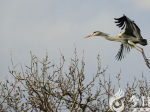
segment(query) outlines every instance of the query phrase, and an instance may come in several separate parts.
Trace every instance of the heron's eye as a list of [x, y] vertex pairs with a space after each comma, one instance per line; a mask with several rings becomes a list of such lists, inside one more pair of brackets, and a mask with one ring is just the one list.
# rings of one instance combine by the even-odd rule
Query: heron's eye
[[93, 34], [98, 32], [96, 31], [94, 32], [93, 33]]

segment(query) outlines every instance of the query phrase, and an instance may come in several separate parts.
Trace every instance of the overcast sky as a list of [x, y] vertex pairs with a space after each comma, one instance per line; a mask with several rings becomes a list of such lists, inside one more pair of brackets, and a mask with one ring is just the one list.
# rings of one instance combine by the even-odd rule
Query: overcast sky
[[[113, 82], [117, 81], [114, 77], [121, 71], [121, 84], [123, 89], [125, 84], [128, 82], [132, 82], [135, 75], [137, 79], [141, 79], [142, 72], [149, 82], [150, 80], [150, 71], [146, 65], [142, 56], [139, 52], [133, 49], [131, 51], [122, 61], [118, 61], [114, 58], [120, 47], [120, 43], [109, 41], [103, 38], [99, 37], [93, 37], [86, 39], [83, 38], [95, 31], [101, 31], [110, 34], [111, 36], [115, 36], [119, 34], [120, 30], [114, 22], [114, 18], [120, 17], [124, 14], [134, 21], [140, 27], [142, 36], [150, 43], [149, 35], [150, 29], [149, 23], [150, 17], [150, 0], [138, 0], [134, 1], [128, 0], [121, 1], [121, 0], [68, 0], [7, 0], [1, 0], [0, 3], [0, 69], [0, 74], [1, 76], [0, 81], [4, 80], [6, 76], [10, 77], [8, 70], [8, 66], [11, 67], [11, 59], [10, 54], [12, 50], [14, 63], [19, 63], [30, 65], [30, 50], [41, 60], [46, 56], [46, 49], [49, 55], [49, 60], [54, 61], [59, 65], [59, 60], [61, 56], [59, 51], [64, 55], [66, 60], [64, 72], [67, 72], [70, 63], [70, 59], [74, 57], [74, 44], [76, 45], [77, 51], [78, 56], [81, 61], [83, 52], [84, 49], [85, 65], [85, 75], [90, 82], [92, 75], [97, 72], [97, 55], [100, 54], [101, 62], [103, 69], [108, 67], [106, 74], [111, 76]], [[142, 47], [145, 51], [146, 56], [150, 59], [150, 45]]]

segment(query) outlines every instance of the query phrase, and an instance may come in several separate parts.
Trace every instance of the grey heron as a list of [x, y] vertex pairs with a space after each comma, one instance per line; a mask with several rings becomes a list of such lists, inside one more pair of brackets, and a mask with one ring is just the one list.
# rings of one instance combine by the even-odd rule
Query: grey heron
[[121, 31], [118, 36], [112, 37], [107, 34], [100, 31], [96, 31], [92, 33], [92, 34], [85, 37], [86, 38], [95, 36], [99, 36], [103, 37], [108, 40], [112, 41], [121, 42], [120, 48], [116, 56], [117, 61], [118, 60], [122, 60], [120, 59], [124, 58], [125, 54], [129, 52], [131, 47], [132, 48], [133, 48], [137, 50], [141, 53], [142, 53], [143, 56], [147, 66], [148, 66], [149, 70], [150, 69], [150, 65], [149, 61], [146, 57], [144, 53], [144, 50], [140, 47], [135, 44], [139, 44], [144, 46], [148, 44], [146, 39], [143, 39], [142, 34], [141, 36], [141, 32], [139, 28], [135, 23], [135, 22], [128, 18], [127, 16], [123, 15], [122, 17], [118, 18], [114, 18], [115, 20], [115, 24], [116, 22], [117, 26], [121, 28], [121, 30], [125, 29], [123, 30], [125, 31]]

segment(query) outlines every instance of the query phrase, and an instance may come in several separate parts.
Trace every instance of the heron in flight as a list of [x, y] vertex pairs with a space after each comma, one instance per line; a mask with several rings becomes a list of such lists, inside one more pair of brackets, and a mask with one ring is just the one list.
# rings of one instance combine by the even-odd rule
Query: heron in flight
[[98, 31], [93, 32], [92, 34], [85, 37], [86, 38], [95, 36], [99, 36], [103, 37], [108, 40], [112, 41], [121, 42], [120, 48], [116, 56], [117, 61], [118, 60], [122, 60], [120, 59], [124, 58], [125, 54], [129, 52], [131, 47], [132, 48], [133, 48], [137, 50], [141, 53], [142, 53], [143, 56], [147, 66], [148, 66], [149, 70], [150, 69], [150, 65], [149, 61], [146, 57], [144, 53], [144, 50], [140, 47], [135, 44], [139, 44], [144, 46], [147, 45], [147, 40], [142, 38], [141, 33], [139, 27], [136, 25], [134, 21], [130, 20], [127, 16], [123, 15], [122, 17], [118, 18], [113, 18], [117, 21], [114, 22], [118, 25], [117, 26], [121, 28], [121, 30], [125, 29], [123, 30], [125, 31], [121, 31], [118, 36], [112, 37], [105, 33]]

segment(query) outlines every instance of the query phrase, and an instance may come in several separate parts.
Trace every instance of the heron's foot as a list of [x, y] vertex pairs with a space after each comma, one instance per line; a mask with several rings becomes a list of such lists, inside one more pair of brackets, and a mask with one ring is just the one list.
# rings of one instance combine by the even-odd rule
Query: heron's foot
[[145, 61], [145, 62], [149, 69], [150, 69], [150, 60], [146, 58], [145, 54], [143, 49], [140, 49], [143, 51], [141, 52]]
[[150, 60], [148, 59], [146, 59], [146, 64], [150, 70], [150, 61], [149, 63]]
[[146, 64], [150, 70], [150, 60], [146, 58], [145, 54], [143, 54], [144, 59], [146, 63]]

